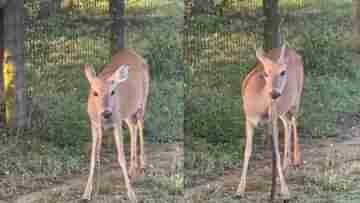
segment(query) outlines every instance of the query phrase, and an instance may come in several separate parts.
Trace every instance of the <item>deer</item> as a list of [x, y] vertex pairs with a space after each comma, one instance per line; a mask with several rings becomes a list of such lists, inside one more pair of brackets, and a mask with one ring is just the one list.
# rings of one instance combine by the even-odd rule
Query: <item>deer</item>
[[[95, 168], [100, 165], [100, 155], [103, 131], [112, 129], [117, 153], [117, 160], [121, 168], [129, 200], [134, 203], [137, 202], [136, 196], [129, 177], [133, 177], [139, 170], [143, 172], [145, 168], [144, 143], [143, 131], [144, 127], [144, 115], [149, 91], [150, 79], [149, 66], [141, 56], [131, 49], [124, 49], [116, 52], [111, 59], [111, 63], [105, 65], [100, 73], [97, 76], [94, 69], [90, 64], [83, 64], [82, 67], [90, 86], [88, 95], [87, 110], [91, 126], [92, 141], [89, 176], [85, 188], [82, 199], [90, 201], [93, 188], [93, 183]], [[127, 124], [130, 134], [130, 167], [128, 172], [126, 165], [122, 132], [122, 122]], [[138, 151], [137, 148], [138, 143], [140, 146]], [[139, 157], [136, 155], [139, 150]], [[137, 137], [140, 137], [138, 142]]]
[[[249, 161], [252, 151], [252, 142], [255, 128], [260, 124], [265, 123], [269, 123], [275, 129], [277, 124], [276, 120], [280, 119], [284, 127], [285, 134], [284, 145], [284, 161], [282, 169], [280, 158], [278, 135], [277, 129], [273, 130], [272, 137], [273, 162], [274, 166], [273, 177], [277, 173], [280, 180], [280, 193], [285, 199], [289, 199], [290, 195], [288, 187], [286, 183], [283, 171], [287, 168], [290, 163], [295, 166], [302, 165], [297, 127], [297, 120], [303, 88], [304, 77], [302, 57], [294, 50], [283, 45], [281, 48], [276, 48], [272, 49], [266, 54], [261, 48], [256, 50], [256, 55], [257, 61], [251, 70], [245, 77], [242, 83], [242, 92], [243, 108], [245, 116], [245, 123], [246, 139], [243, 166], [240, 182], [237, 189], [237, 194], [241, 197], [245, 195], [246, 179]], [[291, 144], [295, 145], [292, 159], [290, 160], [292, 149]]]

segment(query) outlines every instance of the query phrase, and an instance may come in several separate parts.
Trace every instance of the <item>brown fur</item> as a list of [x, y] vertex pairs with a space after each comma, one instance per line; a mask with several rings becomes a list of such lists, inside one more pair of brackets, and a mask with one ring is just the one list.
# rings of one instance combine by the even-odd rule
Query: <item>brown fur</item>
[[[143, 134], [144, 116], [149, 90], [150, 78], [149, 67], [141, 56], [137, 55], [133, 50], [125, 49], [115, 53], [112, 57], [111, 62], [103, 67], [103, 69], [97, 77], [90, 65], [84, 65], [85, 73], [90, 83], [90, 89], [88, 99], [88, 113], [91, 121], [92, 133], [93, 138], [89, 178], [83, 195], [83, 199], [90, 199], [91, 197], [94, 172], [96, 163], [100, 163], [100, 154], [102, 135], [102, 131], [110, 126], [113, 126], [115, 145], [116, 145], [118, 161], [122, 170], [129, 198], [132, 203], [137, 202], [135, 193], [130, 183], [129, 176], [133, 176], [137, 173], [139, 160], [141, 170], [145, 169], [144, 142]], [[123, 120], [127, 124], [130, 132], [131, 145], [130, 156], [130, 168], [128, 173], [124, 151], [123, 139], [121, 130]], [[110, 119], [103, 120], [105, 110], [108, 111], [109, 106], [112, 106]], [[138, 136], [140, 140], [139, 143], [140, 147], [139, 154], [139, 159], [137, 154]], [[126, 79], [118, 78], [118, 76], [125, 77], [127, 74]], [[128, 70], [126, 74], [120, 70]], [[126, 64], [128, 68], [123, 68]], [[114, 92], [110, 97], [110, 92]], [[114, 105], [107, 105], [111, 103]]]
[[[294, 161], [297, 165], [300, 161], [300, 156], [297, 133], [296, 126], [296, 114], [298, 113], [303, 86], [303, 62], [301, 56], [297, 54], [295, 50], [284, 48], [276, 48], [271, 50], [266, 54], [264, 59], [259, 54], [260, 57], [242, 82], [242, 89], [243, 107], [246, 119], [246, 141], [245, 156], [242, 177], [238, 189], [238, 194], [243, 195], [245, 191], [248, 163], [252, 149], [252, 142], [254, 130], [260, 122], [265, 122], [269, 121], [270, 116], [263, 116], [269, 114], [270, 109], [275, 111], [284, 124], [285, 134], [285, 146], [284, 165], [287, 165], [289, 151], [290, 145], [289, 140], [291, 133], [291, 125], [294, 133]], [[286, 60], [286, 79], [281, 79], [286, 81], [279, 97], [274, 100], [270, 97], [269, 85], [264, 76], [265, 71], [268, 78], [279, 78], [280, 73], [284, 71], [284, 65], [278, 62], [283, 49], [283, 56]], [[276, 155], [276, 167], [280, 178], [282, 195], [289, 197], [289, 192], [282, 173], [279, 156], [278, 141], [278, 137], [277, 133], [273, 133], [273, 142], [274, 155]], [[267, 63], [265, 67], [263, 63]]]

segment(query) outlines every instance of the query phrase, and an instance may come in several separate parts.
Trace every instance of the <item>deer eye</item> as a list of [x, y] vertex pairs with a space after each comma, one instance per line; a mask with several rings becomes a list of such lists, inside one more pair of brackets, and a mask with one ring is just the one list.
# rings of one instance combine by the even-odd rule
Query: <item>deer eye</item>
[[280, 76], [284, 76], [286, 73], [285, 69], [284, 71], [281, 71]]
[[93, 94], [96, 98], [98, 95], [98, 93], [94, 91]]
[[115, 94], [115, 93], [114, 89], [112, 92], [111, 90], [111, 96]]

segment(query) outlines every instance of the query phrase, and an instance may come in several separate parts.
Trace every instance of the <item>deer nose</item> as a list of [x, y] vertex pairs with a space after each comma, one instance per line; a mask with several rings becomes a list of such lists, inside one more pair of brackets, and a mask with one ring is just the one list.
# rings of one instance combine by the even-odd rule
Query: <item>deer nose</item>
[[103, 118], [107, 119], [111, 118], [112, 114], [113, 113], [109, 111], [106, 111], [102, 112], [102, 114]]
[[274, 90], [272, 91], [271, 91], [270, 95], [273, 100], [274, 98], [274, 100], [278, 98], [278, 97], [282, 95], [278, 92], [279, 91]]

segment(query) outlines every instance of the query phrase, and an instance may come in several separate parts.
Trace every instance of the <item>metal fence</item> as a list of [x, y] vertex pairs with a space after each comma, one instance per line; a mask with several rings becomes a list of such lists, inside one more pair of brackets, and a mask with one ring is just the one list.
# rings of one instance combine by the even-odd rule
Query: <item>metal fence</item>
[[[262, 4], [260, 0], [250, 0], [246, 1], [235, 1], [221, 13], [217, 12], [193, 13], [190, 19], [188, 17], [184, 37], [184, 56], [189, 68], [186, 80], [188, 88], [187, 95], [189, 105], [192, 110], [187, 117], [191, 118], [192, 131], [196, 136], [203, 137], [209, 140], [223, 141], [238, 142], [239, 140], [235, 135], [242, 135], [243, 123], [244, 119], [242, 114], [240, 85], [243, 77], [255, 61], [255, 52], [254, 47], [263, 47], [264, 20]], [[317, 51], [326, 51], [326, 39], [331, 35], [347, 30], [351, 29], [351, 25], [345, 26], [336, 22], [337, 18], [332, 19], [330, 23], [325, 12], [337, 13], [328, 9], [327, 0], [296, 0], [290, 1], [280, 0], [280, 6], [281, 23], [280, 28], [280, 41], [289, 47], [294, 48], [304, 56], [306, 72], [312, 68], [308, 63], [316, 61], [316, 57], [328, 57], [327, 53], [322, 53]], [[319, 44], [323, 48], [318, 48]], [[314, 54], [312, 49], [316, 50]], [[201, 123], [207, 123], [200, 126]]]
[[[224, 2], [228, 2], [225, 7], [221, 7], [223, 11], [219, 13], [215, 5], [214, 11], [192, 13], [192, 20], [187, 21], [186, 30], [184, 39], [186, 60], [188, 64], [200, 64], [202, 67], [217, 63], [224, 64], [237, 64], [241, 63], [240, 59], [245, 57], [249, 54], [248, 52], [253, 50], [254, 46], [258, 47], [262, 46], [263, 36], [263, 28], [265, 18], [263, 14], [262, 1], [256, 0], [247, 0], [241, 1], [225, 0]], [[281, 20], [280, 32], [281, 34], [281, 40], [283, 43], [296, 34], [299, 35], [302, 31], [301, 29], [295, 30], [293, 28], [294, 23], [299, 24], [300, 28], [307, 24], [312, 24], [311, 20], [311, 16], [321, 16], [323, 8], [326, 8], [326, 1], [322, 0], [279, 0]], [[322, 26], [320, 23], [318, 26]]]
[[[109, 0], [80, 0], [78, 5], [66, 9], [60, 4], [54, 4], [50, 6], [49, 15], [45, 17], [41, 16], [40, 0], [30, 0], [26, 2], [25, 49], [26, 94], [32, 101], [31, 113], [35, 128], [45, 128], [45, 133], [52, 135], [57, 139], [73, 139], [75, 131], [69, 130], [75, 126], [86, 131], [88, 120], [86, 113], [86, 104], [87, 82], [80, 68], [80, 64], [87, 63], [92, 64], [98, 72], [103, 65], [108, 62], [111, 54], [111, 28], [113, 21], [109, 13]], [[151, 117], [163, 117], [157, 124], [153, 122], [145, 128], [146, 133], [153, 134], [146, 138], [161, 142], [168, 142], [175, 139], [181, 139], [181, 131], [176, 129], [181, 128], [181, 109], [172, 107], [173, 104], [165, 101], [179, 98], [178, 94], [182, 94], [179, 85], [169, 85], [179, 83], [182, 78], [182, 67], [180, 35], [182, 29], [183, 13], [182, 9], [183, 5], [174, 0], [157, 1], [153, 0], [125, 0], [125, 47], [134, 49], [150, 63], [152, 79], [151, 92], [146, 119], [155, 120]]]
[[[110, 55], [110, 34], [112, 20], [109, 14], [109, 0], [99, 0], [79, 1], [79, 4], [67, 9], [63, 8], [60, 3], [53, 3], [49, 8], [49, 17], [41, 18], [42, 8], [39, 0], [34, 0], [26, 2], [26, 26], [25, 31], [26, 57], [27, 61], [31, 61], [36, 64], [62, 65], [77, 64], [93, 60], [95, 55], [99, 57], [99, 52], [103, 52], [108, 49], [107, 57], [100, 53], [101, 58], [100, 62], [105, 62]], [[154, 1], [148, 0], [136, 1], [138, 0], [128, 0], [124, 2], [126, 6], [124, 17], [128, 31], [125, 36], [126, 46], [130, 46], [132, 41], [137, 39], [135, 31], [141, 32], [150, 31], [146, 29], [153, 28], [153, 24], [148, 23], [150, 17], [154, 22], [157, 18], [160, 22], [167, 17], [176, 17], [164, 11], [171, 10], [173, 1], [168, 0], [155, 4]], [[154, 31], [158, 28], [154, 26]]]

